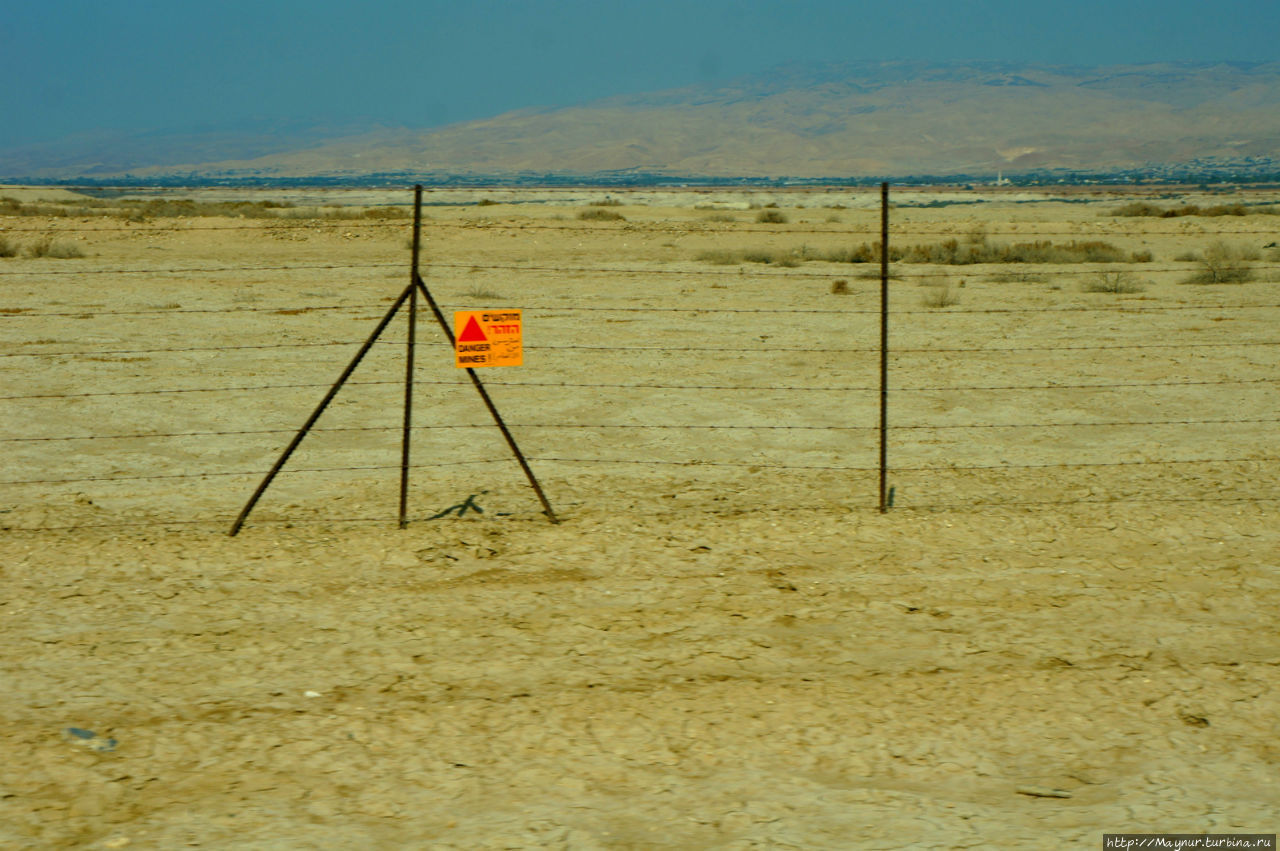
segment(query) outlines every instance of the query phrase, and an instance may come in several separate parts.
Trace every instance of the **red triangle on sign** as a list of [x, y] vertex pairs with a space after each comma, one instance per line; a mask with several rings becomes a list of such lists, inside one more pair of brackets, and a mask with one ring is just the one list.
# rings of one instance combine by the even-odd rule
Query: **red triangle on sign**
[[458, 342], [487, 342], [487, 338], [473, 315], [469, 317], [466, 325], [458, 338]]

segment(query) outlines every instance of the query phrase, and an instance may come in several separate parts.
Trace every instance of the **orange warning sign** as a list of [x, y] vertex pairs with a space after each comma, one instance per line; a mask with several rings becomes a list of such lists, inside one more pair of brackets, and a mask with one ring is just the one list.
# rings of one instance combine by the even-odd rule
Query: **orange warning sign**
[[496, 309], [479, 311], [457, 311], [454, 315], [456, 366], [460, 368], [498, 366], [522, 366], [522, 328], [521, 311], [517, 309]]

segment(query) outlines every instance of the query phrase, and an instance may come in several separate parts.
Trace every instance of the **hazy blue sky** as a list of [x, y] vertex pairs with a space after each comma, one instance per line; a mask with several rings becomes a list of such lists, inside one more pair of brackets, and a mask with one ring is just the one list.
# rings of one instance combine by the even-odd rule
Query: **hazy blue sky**
[[785, 62], [910, 59], [1031, 61], [1055, 64], [1102, 64], [1175, 60], [1276, 61], [1280, 0], [896, 0], [892, 2], [672, 0], [451, 0], [162, 0], [0, 0], [0, 146], [17, 146], [95, 130], [220, 129], [261, 121], [426, 127], [491, 115], [520, 107], [564, 105], [607, 96], [730, 78]]

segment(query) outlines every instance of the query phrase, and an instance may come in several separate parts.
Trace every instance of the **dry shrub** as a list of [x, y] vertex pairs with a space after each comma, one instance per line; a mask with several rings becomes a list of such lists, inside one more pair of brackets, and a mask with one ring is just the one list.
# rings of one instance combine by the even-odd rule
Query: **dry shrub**
[[[879, 264], [872, 267], [860, 270], [856, 273], [856, 277], [863, 280], [867, 280], [880, 281], [882, 276]], [[891, 280], [901, 280], [898, 268], [890, 265], [888, 277]]]
[[592, 209], [583, 210], [578, 213], [577, 218], [584, 221], [625, 221], [625, 217], [621, 214], [612, 210], [600, 208], [590, 208]]
[[1100, 271], [1083, 284], [1083, 291], [1090, 293], [1127, 294], [1139, 293], [1145, 291], [1145, 285], [1137, 281], [1131, 273], [1123, 271]]
[[756, 222], [770, 224], [783, 224], [787, 223], [788, 219], [786, 215], [780, 211], [775, 209], [764, 209], [756, 217]]
[[921, 302], [923, 306], [934, 309], [944, 308], [956, 305], [960, 302], [960, 295], [952, 291], [948, 281], [929, 285], [929, 289], [923, 296]]
[[139, 221], [149, 218], [187, 216], [265, 218], [278, 217], [289, 212], [293, 205], [287, 202], [258, 201], [199, 202], [189, 199], [171, 199], [155, 198], [147, 200], [126, 199], [112, 200], [87, 198], [43, 203], [24, 203], [11, 197], [0, 198], [0, 215], [55, 217], [113, 217]]
[[0, 258], [10, 258], [15, 257], [19, 254], [20, 247], [18, 243], [4, 236], [0, 236]]
[[1201, 256], [1196, 258], [1200, 265], [1200, 269], [1188, 278], [1184, 283], [1204, 284], [1243, 283], [1254, 279], [1254, 271], [1249, 263], [1260, 259], [1261, 255], [1257, 249], [1248, 246], [1232, 245], [1219, 241], [1207, 247]]
[[721, 249], [703, 251], [696, 255], [696, 260], [710, 263], [716, 265], [735, 265], [744, 262], [743, 252]]
[[49, 237], [42, 237], [26, 247], [26, 255], [33, 258], [71, 259], [84, 257], [84, 251], [72, 243], [56, 241]]
[[[1097, 240], [1074, 241], [1058, 244], [1045, 240], [1008, 244], [967, 242], [962, 244], [958, 239], [948, 239], [943, 242], [890, 247], [890, 261], [952, 265], [991, 264], [1045, 264], [1142, 262], [1141, 253], [1127, 254], [1114, 244]], [[840, 263], [879, 263], [882, 249], [878, 241], [841, 249], [830, 250], [810, 258]]]
[[734, 265], [748, 262], [786, 267], [798, 267], [805, 259], [801, 251], [788, 251], [766, 248], [755, 248], [739, 250], [716, 249], [700, 252], [695, 259], [717, 265]]
[[850, 291], [847, 280], [841, 279], [832, 282], [830, 290], [831, 294], [840, 295], [850, 294]]
[[494, 291], [479, 285], [474, 285], [464, 293], [465, 298], [473, 302], [486, 302], [497, 303], [503, 300], [503, 296]]
[[[870, 243], [863, 243], [859, 245], [847, 248], [829, 250], [816, 255], [812, 258], [835, 263], [848, 263], [855, 264], [880, 262], [882, 250], [880, 241]], [[890, 252], [890, 261], [903, 259], [903, 250], [891, 245]]]
[[1145, 202], [1134, 202], [1116, 209], [1110, 214], [1115, 216], [1172, 218], [1188, 216], [1211, 217], [1261, 215], [1276, 215], [1280, 210], [1273, 206], [1249, 206], [1242, 203], [1225, 204], [1206, 207], [1195, 205], [1185, 205], [1174, 208], [1164, 208]]
[[1120, 217], [1158, 217], [1164, 215], [1165, 209], [1153, 204], [1146, 202], [1133, 202], [1124, 205], [1110, 212], [1110, 215]]
[[375, 220], [383, 220], [408, 218], [412, 216], [412, 212], [410, 209], [401, 207], [378, 207], [364, 210], [361, 215], [363, 218]]
[[1002, 283], [1045, 283], [1049, 280], [1048, 276], [1042, 273], [1019, 270], [1012, 270], [1010, 271], [1004, 271], [993, 274], [990, 278], [991, 282]]

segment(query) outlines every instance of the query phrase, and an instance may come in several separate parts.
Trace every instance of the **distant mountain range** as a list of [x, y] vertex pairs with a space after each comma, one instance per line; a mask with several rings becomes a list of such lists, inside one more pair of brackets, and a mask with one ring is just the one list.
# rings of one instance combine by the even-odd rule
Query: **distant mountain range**
[[83, 137], [52, 145], [0, 152], [0, 177], [52, 179], [134, 177], [153, 179], [181, 176], [209, 179], [359, 178], [366, 175], [464, 176], [564, 175], [840, 178], [869, 176], [1017, 174], [1058, 170], [1105, 172], [1217, 163], [1260, 172], [1280, 172], [1280, 63], [1158, 64], [1104, 67], [1072, 67], [993, 63], [942, 64], [897, 62], [782, 65], [764, 74], [724, 83], [612, 98], [564, 108], [519, 111], [431, 130], [377, 128], [358, 133], [289, 129], [272, 132]]

